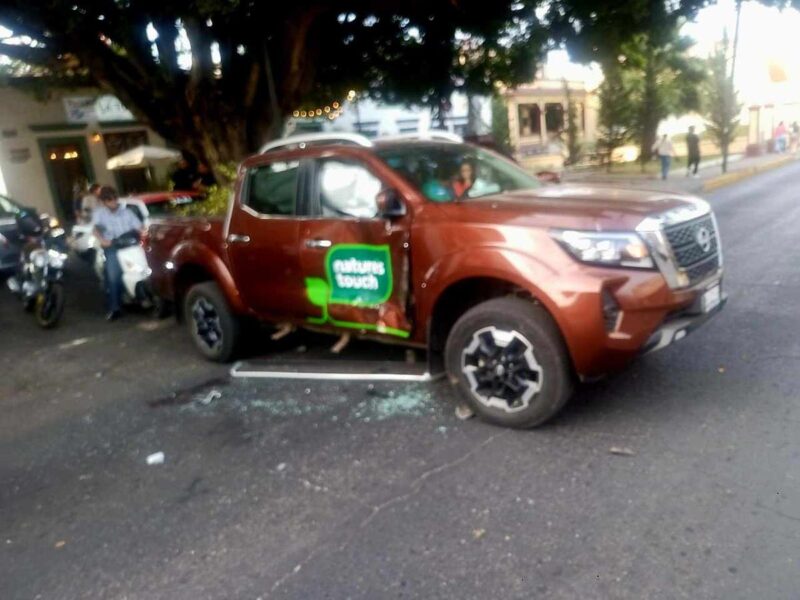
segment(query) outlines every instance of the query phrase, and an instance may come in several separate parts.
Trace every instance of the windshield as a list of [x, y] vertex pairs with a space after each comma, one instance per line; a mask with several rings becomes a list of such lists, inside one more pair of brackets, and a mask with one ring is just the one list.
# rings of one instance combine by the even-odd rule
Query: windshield
[[513, 163], [495, 154], [473, 146], [458, 144], [420, 145], [410, 143], [377, 150], [377, 154], [391, 167], [420, 189], [429, 200], [436, 202], [447, 202], [477, 198], [510, 191], [538, 188], [540, 184], [538, 180]]

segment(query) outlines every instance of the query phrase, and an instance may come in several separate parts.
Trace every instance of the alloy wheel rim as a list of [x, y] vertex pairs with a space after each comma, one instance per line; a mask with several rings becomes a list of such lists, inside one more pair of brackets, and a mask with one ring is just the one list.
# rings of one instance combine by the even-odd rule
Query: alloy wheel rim
[[193, 304], [192, 309], [192, 315], [195, 333], [198, 339], [210, 350], [215, 350], [221, 345], [223, 336], [219, 315], [213, 304], [203, 297], [199, 297]]
[[533, 346], [527, 338], [515, 330], [503, 330], [491, 325], [474, 332], [468, 344], [462, 352], [462, 371], [468, 382], [472, 393], [476, 400], [488, 407], [512, 413], [526, 409], [541, 389], [543, 381], [543, 369], [536, 359], [533, 350]]

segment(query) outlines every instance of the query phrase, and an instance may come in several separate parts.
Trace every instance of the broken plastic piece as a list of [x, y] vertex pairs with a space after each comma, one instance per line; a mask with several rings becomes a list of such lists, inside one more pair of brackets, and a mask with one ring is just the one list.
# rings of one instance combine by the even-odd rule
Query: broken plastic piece
[[208, 405], [215, 400], [222, 396], [221, 392], [215, 389], [213, 389], [208, 392], [208, 394], [199, 400], [200, 404], [204, 405]]
[[463, 403], [458, 403], [455, 409], [455, 416], [460, 420], [464, 421], [469, 419], [476, 415], [474, 412], [467, 404]]
[[165, 456], [164, 452], [157, 452], [147, 456], [146, 461], [149, 466], [164, 464]]
[[626, 447], [621, 447], [613, 446], [608, 450], [612, 454], [626, 456], [632, 456], [636, 453], [631, 449]]

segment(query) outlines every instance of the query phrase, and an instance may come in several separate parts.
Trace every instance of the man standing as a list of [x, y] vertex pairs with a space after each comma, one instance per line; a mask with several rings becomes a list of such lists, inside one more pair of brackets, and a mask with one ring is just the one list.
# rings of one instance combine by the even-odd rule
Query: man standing
[[688, 156], [687, 163], [687, 178], [690, 173], [696, 178], [699, 176], [697, 174], [701, 157], [700, 152], [700, 138], [695, 132], [695, 127], [690, 125], [686, 139], [686, 143]]
[[132, 230], [143, 233], [143, 223], [133, 212], [121, 206], [115, 189], [109, 186], [104, 186], [100, 189], [99, 196], [102, 205], [94, 211], [93, 222], [95, 234], [99, 240], [105, 255], [105, 285], [107, 309], [107, 320], [114, 321], [121, 316], [122, 297], [123, 289], [122, 272], [116, 249], [113, 244], [116, 239]]
[[659, 157], [661, 164], [661, 179], [666, 181], [671, 163], [672, 158], [674, 154], [674, 149], [671, 141], [665, 133], [661, 139], [655, 143], [652, 149]]

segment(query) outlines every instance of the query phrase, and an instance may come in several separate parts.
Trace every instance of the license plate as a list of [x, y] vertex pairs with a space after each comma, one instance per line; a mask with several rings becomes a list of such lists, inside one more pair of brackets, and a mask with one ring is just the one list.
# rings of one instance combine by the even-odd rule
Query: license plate
[[721, 292], [720, 285], [716, 285], [704, 291], [701, 302], [702, 311], [705, 313], [710, 312], [720, 304], [721, 296]]

